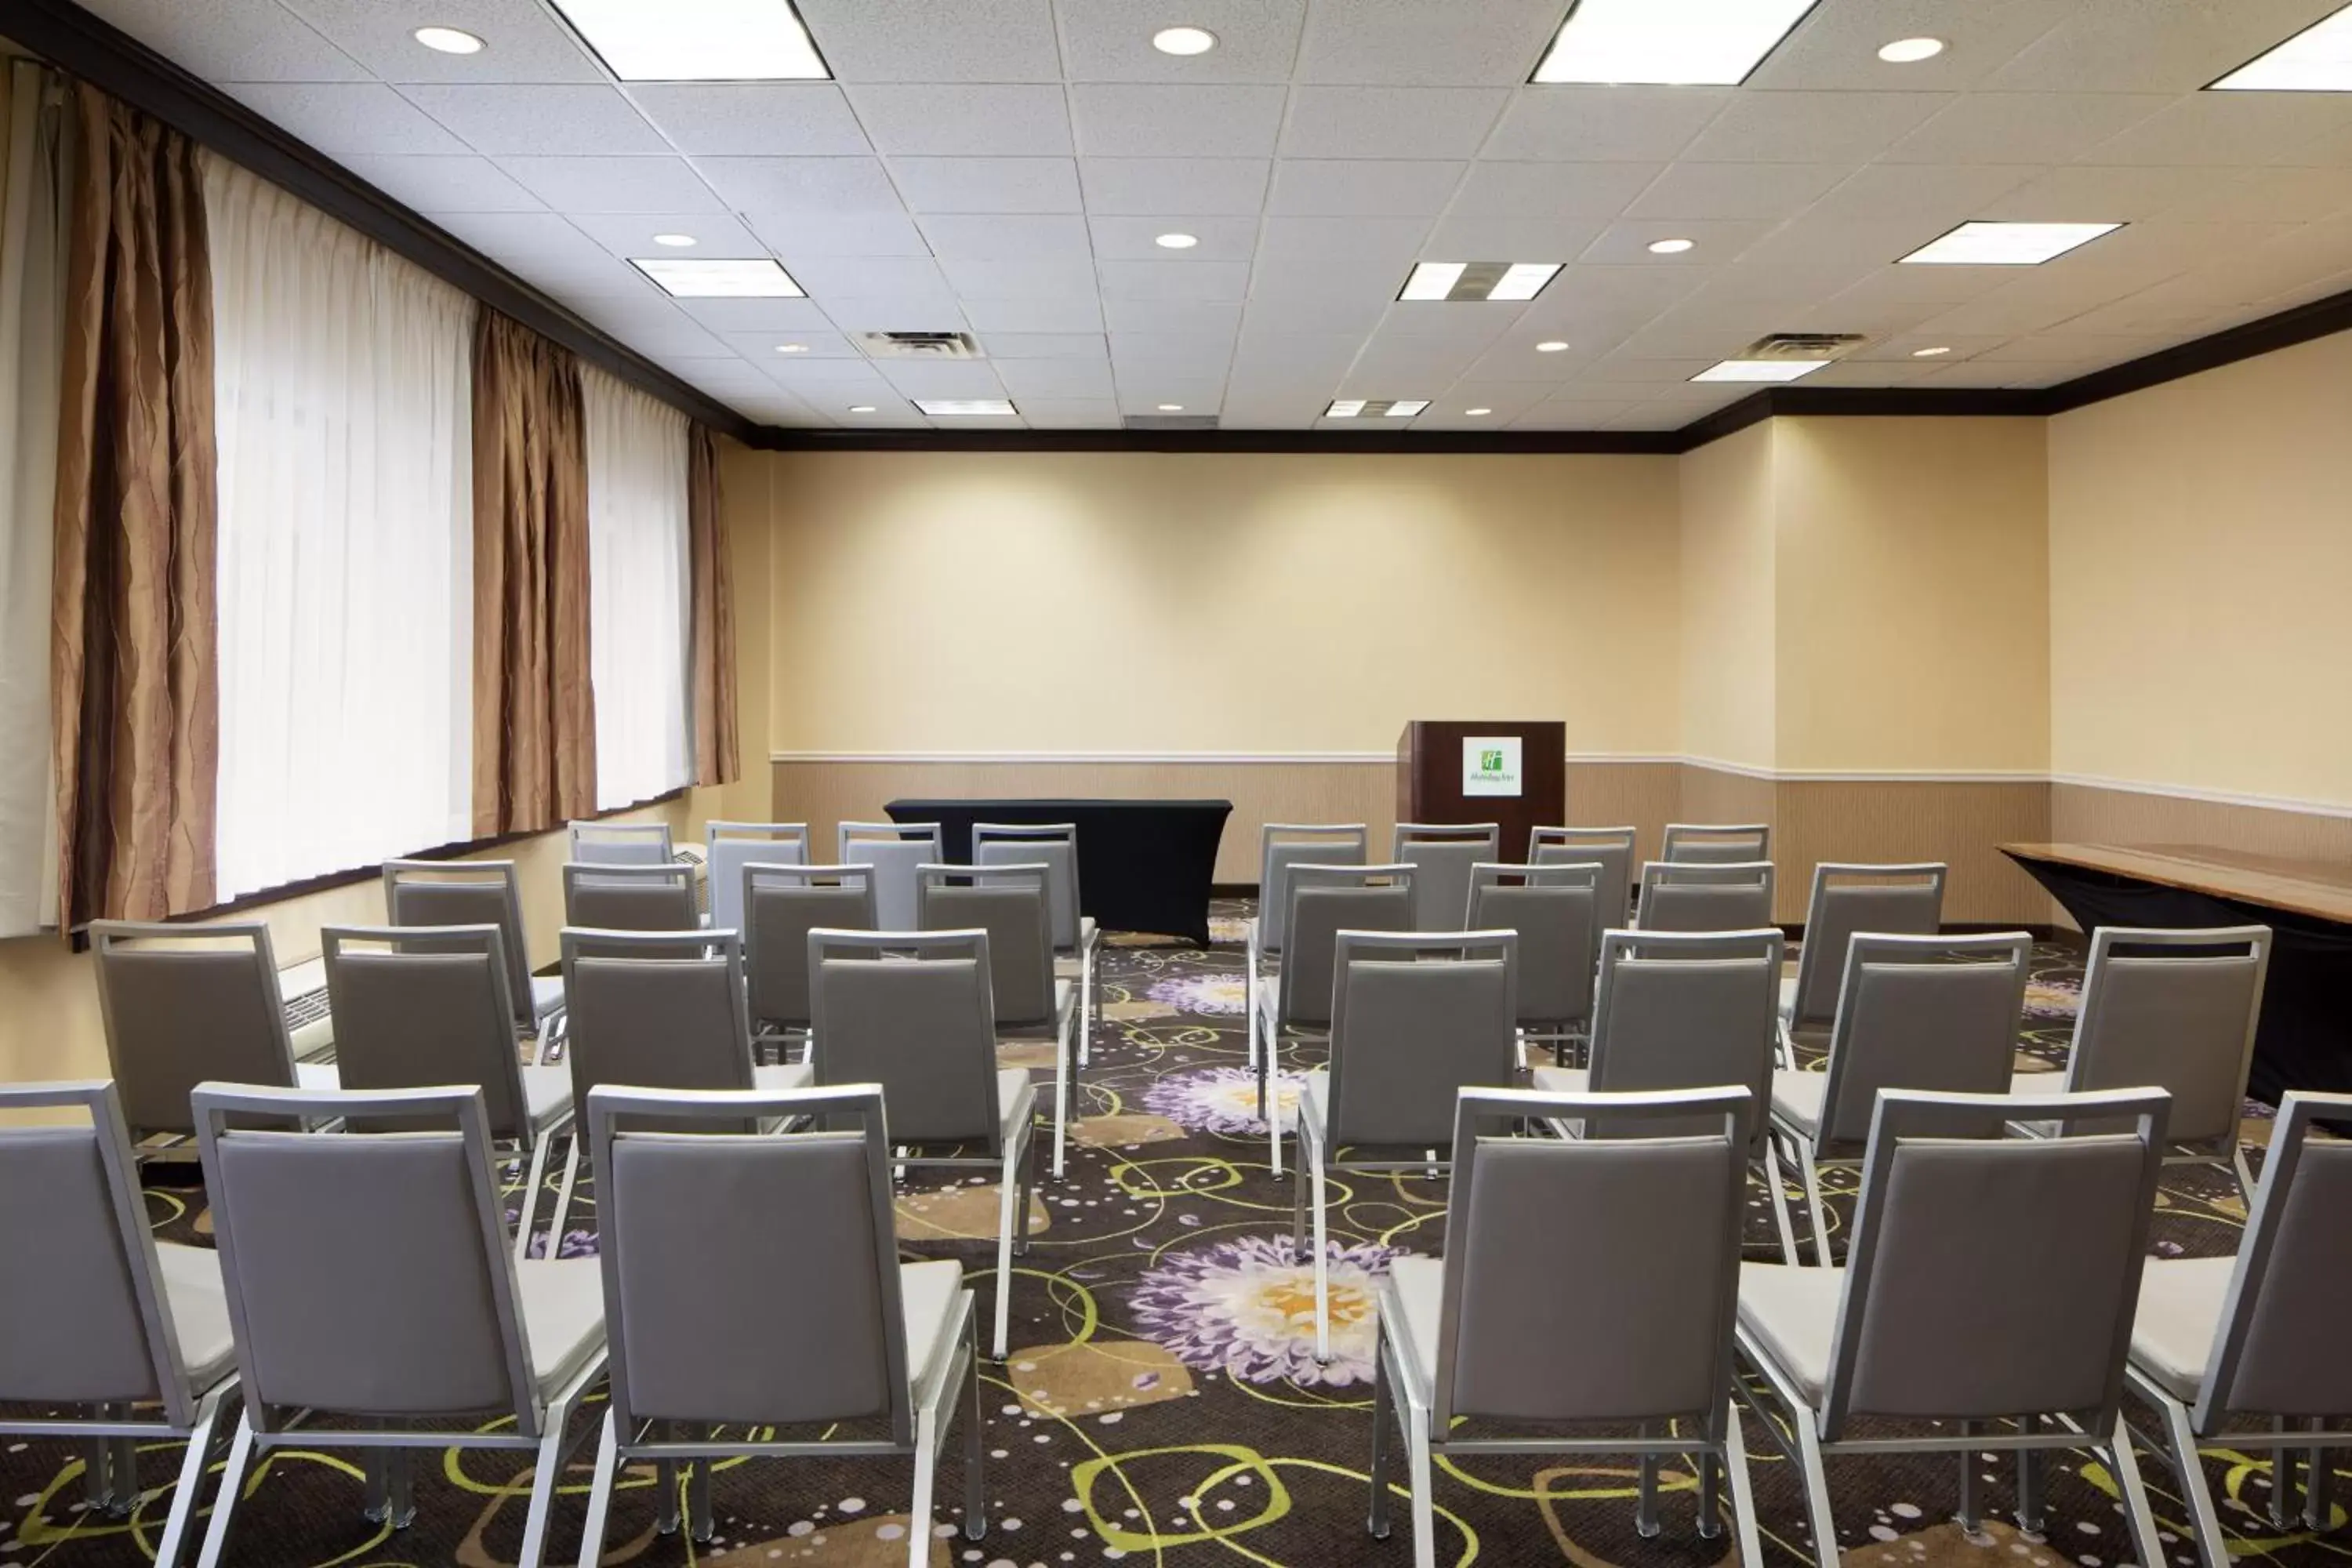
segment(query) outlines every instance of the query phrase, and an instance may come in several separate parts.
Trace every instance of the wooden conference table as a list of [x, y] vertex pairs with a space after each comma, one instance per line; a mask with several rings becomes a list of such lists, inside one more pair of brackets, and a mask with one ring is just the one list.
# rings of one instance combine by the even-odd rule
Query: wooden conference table
[[2249, 1089], [2273, 1105], [2287, 1089], [2352, 1092], [2352, 865], [2264, 856], [2199, 845], [2011, 844], [2000, 848], [2039, 881], [2086, 932], [2103, 924], [2180, 928], [2261, 923], [2274, 931]]

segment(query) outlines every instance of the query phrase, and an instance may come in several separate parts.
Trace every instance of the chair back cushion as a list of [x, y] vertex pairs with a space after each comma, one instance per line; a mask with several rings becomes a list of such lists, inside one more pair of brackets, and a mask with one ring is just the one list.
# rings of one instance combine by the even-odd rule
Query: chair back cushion
[[[1654, 1091], [1736, 1085], [1751, 1089], [1755, 1114], [1748, 1130], [1751, 1137], [1760, 1135], [1769, 1094], [1775, 1037], [1776, 966], [1761, 955], [1750, 958], [1675, 960], [1635, 957], [1613, 959], [1610, 973], [1608, 1006], [1598, 1019], [1591, 1050], [1591, 1088], [1597, 1092]], [[1645, 1119], [1627, 1129], [1646, 1135], [1707, 1132], [1721, 1124], [1718, 1117], [1689, 1121]], [[1587, 1124], [1588, 1136], [1608, 1135], [1606, 1118]]]
[[1052, 945], [1059, 952], [1076, 952], [1080, 940], [1080, 912], [1076, 847], [1073, 839], [1023, 836], [998, 839], [975, 838], [971, 862], [977, 865], [1044, 863], [1048, 867], [1047, 882], [1049, 928]]
[[1580, 1026], [1590, 1018], [1601, 925], [1598, 916], [1603, 896], [1598, 888], [1536, 884], [1481, 886], [1475, 890], [1466, 930], [1510, 930], [1517, 934], [1517, 1022], [1527, 1026]]
[[109, 1051], [125, 1120], [134, 1137], [155, 1132], [193, 1133], [194, 1125], [188, 1100], [193, 1088], [207, 1080], [278, 1087], [293, 1087], [280, 1005], [270, 978], [252, 948], [209, 950], [134, 944], [106, 946], [99, 964], [99, 982], [104, 988]]
[[1396, 861], [1415, 867], [1412, 886], [1413, 896], [1413, 927], [1417, 931], [1455, 931], [1469, 929], [1466, 923], [1473, 867], [1494, 859], [1496, 850], [1492, 837], [1478, 838], [1404, 838], [1396, 847]]
[[2006, 1093], [2013, 1070], [2021, 987], [2016, 967], [2009, 963], [1864, 963], [1853, 966], [1850, 993], [1834, 1037], [1817, 1146], [1825, 1152], [1866, 1142], [1879, 1092], [1890, 1089], [1980, 1094]]
[[755, 863], [796, 865], [805, 863], [805, 839], [799, 837], [718, 837], [708, 844], [706, 860], [711, 927], [743, 931], [745, 921], [743, 900], [743, 867]]
[[2085, 994], [2068, 1071], [2070, 1090], [2161, 1086], [2173, 1095], [2168, 1136], [2179, 1143], [2206, 1143], [2234, 1131], [2246, 1086], [2248, 1027], [2256, 995], [2260, 963], [2251, 954], [2219, 956], [2107, 956], [2096, 968], [2095, 988]]
[[811, 993], [807, 934], [814, 929], [876, 930], [875, 898], [871, 883], [861, 879], [854, 884], [808, 886], [781, 881], [762, 885], [755, 881], [751, 892], [745, 941], [751, 1016], [757, 1026], [805, 1029], [811, 1022]]
[[1289, 899], [1289, 930], [1278, 982], [1278, 1011], [1281, 1026], [1328, 1027], [1332, 1016], [1335, 973], [1334, 951], [1338, 931], [1403, 931], [1412, 930], [1412, 909], [1409, 885], [1370, 886], [1293, 885]]
[[1367, 858], [1366, 840], [1360, 831], [1350, 837], [1334, 835], [1311, 840], [1278, 840], [1266, 845], [1262, 869], [1258, 911], [1260, 947], [1266, 953], [1281, 953], [1286, 944], [1289, 910], [1290, 868], [1299, 865], [1363, 865]]
[[822, 959], [814, 1062], [818, 1085], [877, 1083], [881, 1086], [893, 1142], [983, 1143], [992, 1152], [998, 1143], [994, 1031], [987, 1012], [984, 971], [972, 958], [852, 959]]
[[939, 859], [937, 842], [926, 837], [908, 839], [855, 838], [842, 846], [842, 862], [872, 866], [877, 926], [885, 931], [910, 931], [919, 929], [919, 867]]
[[134, 1284], [132, 1257], [117, 1217], [96, 1129], [86, 1127], [0, 1128], [0, 1257], [12, 1260], [0, 1296], [0, 1403], [78, 1405], [158, 1399], [155, 1364]]
[[751, 1061], [731, 966], [721, 958], [659, 959], [591, 956], [576, 954], [565, 975], [570, 1021], [567, 1048], [576, 1105], [584, 1105], [589, 1092], [598, 1085], [679, 1089], [747, 1089], [752, 1087]]
[[921, 889], [920, 929], [930, 931], [984, 930], [988, 934], [992, 988], [996, 1023], [1008, 1026], [1032, 1026], [1053, 1020], [1055, 1006], [1054, 964], [1045, 891], [1031, 878], [966, 885], [929, 882]]
[[2223, 1393], [2224, 1408], [2272, 1415], [2337, 1417], [2352, 1407], [2352, 1366], [2339, 1350], [2346, 1302], [2352, 1300], [2352, 1144], [2307, 1141], [2302, 1148], [2264, 1268], [2248, 1300], [2237, 1303], [2247, 1326], [2238, 1362]]
[[1941, 884], [1924, 881], [1902, 884], [1825, 882], [1809, 915], [1801, 955], [1792, 1020], [1796, 1026], [1823, 1026], [1834, 1019], [1851, 937], [1856, 933], [1933, 935], [1940, 930], [1942, 905]]
[[1398, 961], [1358, 956], [1346, 963], [1334, 1023], [1331, 1060], [1330, 1144], [1449, 1146], [1454, 1135], [1456, 1102], [1461, 1089], [1510, 1087], [1515, 1031], [1506, 963], [1498, 959]]
[[[345, 950], [336, 952], [328, 971], [338, 1082], [345, 1089], [385, 1089], [475, 1084], [484, 1091], [488, 1128], [494, 1138], [512, 1138], [528, 1131], [527, 1107], [521, 1101], [514, 1024], [505, 1001], [498, 994], [488, 952]], [[366, 1125], [388, 1131], [394, 1123], [378, 1119]]]
[[1638, 917], [1642, 930], [1670, 932], [1740, 931], [1772, 924], [1772, 895], [1769, 879], [1727, 882], [1684, 882], [1668, 876], [1654, 882], [1644, 891]]
[[504, 878], [406, 879], [395, 874], [387, 881], [387, 913], [389, 923], [400, 926], [496, 925], [500, 931], [511, 1004], [518, 1021], [528, 1026], [534, 1022], [531, 973], [517, 909]]

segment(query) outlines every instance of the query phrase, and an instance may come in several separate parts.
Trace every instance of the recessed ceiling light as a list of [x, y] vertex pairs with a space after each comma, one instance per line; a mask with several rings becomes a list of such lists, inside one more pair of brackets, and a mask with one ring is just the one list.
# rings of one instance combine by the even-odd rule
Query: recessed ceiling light
[[2213, 90], [2352, 91], [2352, 7], [2338, 10], [2210, 85]]
[[1331, 403], [1327, 410], [1327, 418], [1352, 418], [1361, 416], [1374, 416], [1409, 418], [1418, 415], [1429, 406], [1429, 399], [1339, 399]]
[[1182, 411], [1183, 405], [1180, 404], [1167, 403], [1156, 405], [1158, 412], [1168, 413], [1177, 413]]
[[1189, 249], [1199, 244], [1197, 237], [1188, 233], [1172, 232], [1160, 235], [1155, 237], [1155, 244], [1161, 247], [1172, 249]]
[[1877, 55], [1882, 61], [1900, 64], [1919, 62], [1932, 58], [1943, 52], [1947, 46], [1945, 40], [1930, 37], [1915, 37], [1892, 41], [1878, 48]]
[[776, 345], [775, 353], [786, 354], [804, 353], [810, 352], [809, 344], [800, 342], [785, 342]]
[[1741, 82], [1812, 8], [1816, 0], [1580, 0], [1572, 7], [1532, 79], [1538, 83], [1631, 83], [1733, 85]]
[[916, 399], [916, 406], [925, 415], [937, 417], [954, 416], [1006, 416], [1014, 415], [1016, 411], [1010, 400], [996, 398], [977, 398], [973, 399]]
[[1189, 26], [1181, 26], [1161, 29], [1152, 37], [1153, 47], [1163, 53], [1178, 56], [1196, 56], [1207, 52], [1215, 47], [1218, 41], [1214, 34], [1203, 28]]
[[436, 51], [455, 55], [469, 55], [481, 52], [486, 47], [483, 39], [473, 34], [452, 27], [429, 26], [416, 28], [412, 36], [417, 43]]
[[1491, 415], [1493, 411], [1490, 407], [1470, 407], [1465, 411], [1466, 416], [1482, 416]]
[[1666, 237], [1651, 242], [1646, 248], [1653, 254], [1668, 255], [1686, 252], [1694, 247], [1696, 242], [1686, 237]]
[[619, 79], [626, 80], [724, 80], [829, 79], [831, 75], [789, 0], [554, 0], [557, 8]]
[[1447, 262], [1425, 261], [1414, 265], [1397, 298], [1402, 301], [1524, 301], [1535, 298], [1562, 268], [1558, 262]]
[[695, 237], [679, 233], [664, 233], [652, 236], [655, 243], [667, 247], [691, 247], [698, 242]]
[[1937, 357], [1948, 354], [1952, 351], [1949, 345], [1933, 345], [1912, 351], [1911, 357], [1925, 358]]
[[698, 259], [659, 258], [631, 258], [632, 263], [673, 297], [804, 297], [804, 292], [779, 263], [772, 258]]
[[1566, 351], [1570, 345], [1565, 341], [1553, 340], [1538, 342], [1535, 346], [1537, 352], [1546, 353], [1553, 353]]
[[877, 405], [850, 405], [847, 411], [854, 414], [871, 414], [877, 412]]
[[1725, 360], [1691, 377], [1694, 382], [1742, 382], [1780, 383], [1795, 381], [1832, 362], [1825, 360]]
[[2037, 266], [2123, 226], [2114, 222], [2077, 223], [2001, 222], [1966, 222], [1899, 260], [1905, 263], [1918, 264]]

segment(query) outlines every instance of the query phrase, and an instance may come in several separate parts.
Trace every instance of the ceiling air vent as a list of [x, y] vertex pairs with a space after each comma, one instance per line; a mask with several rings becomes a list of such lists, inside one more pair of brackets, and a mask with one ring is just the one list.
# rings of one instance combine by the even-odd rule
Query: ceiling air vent
[[868, 357], [908, 359], [974, 359], [982, 357], [975, 339], [970, 333], [929, 331], [869, 331], [857, 334], [860, 343]]
[[1197, 431], [1213, 430], [1219, 427], [1219, 416], [1213, 414], [1191, 415], [1171, 415], [1154, 414], [1126, 416], [1121, 422], [1125, 429], [1139, 431]]
[[1731, 358], [1743, 361], [1820, 361], [1839, 359], [1868, 341], [1865, 334], [1818, 332], [1780, 332], [1763, 336]]

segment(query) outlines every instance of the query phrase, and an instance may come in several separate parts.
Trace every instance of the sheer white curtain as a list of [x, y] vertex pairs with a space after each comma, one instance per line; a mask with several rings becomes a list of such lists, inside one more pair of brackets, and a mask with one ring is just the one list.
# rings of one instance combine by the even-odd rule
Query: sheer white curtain
[[0, 937], [27, 934], [57, 921], [56, 823], [51, 797], [49, 665], [53, 521], [68, 222], [62, 78], [28, 60], [9, 61], [0, 135]]
[[595, 703], [598, 804], [607, 809], [646, 799], [689, 784], [693, 770], [688, 694], [688, 428], [685, 415], [593, 368], [583, 369], [591, 548], [591, 663]]
[[220, 727], [217, 859], [223, 899], [467, 838], [470, 828], [471, 533], [470, 299], [258, 177], [213, 158], [205, 177], [215, 306], [219, 468]]

